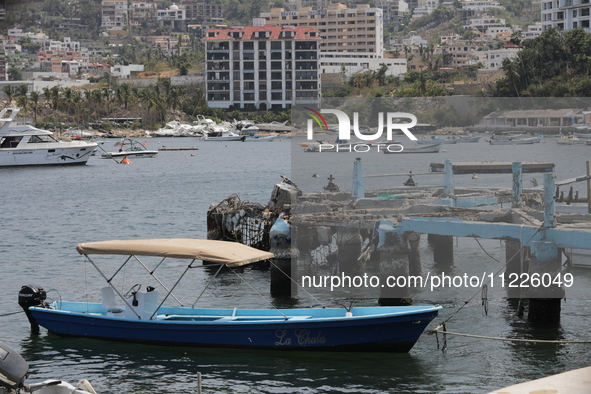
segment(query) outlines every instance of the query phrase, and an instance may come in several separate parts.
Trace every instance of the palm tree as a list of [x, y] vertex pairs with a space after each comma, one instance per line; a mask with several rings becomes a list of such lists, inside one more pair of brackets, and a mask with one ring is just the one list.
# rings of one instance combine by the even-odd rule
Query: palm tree
[[12, 101], [14, 96], [15, 96], [15, 91], [13, 86], [11, 85], [5, 85], [2, 89], [4, 93], [8, 99], [8, 103], [7, 104], [8, 106], [12, 105]]
[[35, 91], [32, 91], [30, 94], [30, 100], [33, 106], [34, 116], [34, 122], [36, 125], [37, 121], [37, 115], [39, 99], [39, 93]]
[[17, 106], [23, 109], [23, 113], [25, 118], [26, 118], [28, 107], [28, 99], [26, 95], [22, 95], [17, 97]]
[[21, 84], [16, 88], [16, 92], [17, 96], [26, 96], [28, 92], [28, 86], [25, 84]]

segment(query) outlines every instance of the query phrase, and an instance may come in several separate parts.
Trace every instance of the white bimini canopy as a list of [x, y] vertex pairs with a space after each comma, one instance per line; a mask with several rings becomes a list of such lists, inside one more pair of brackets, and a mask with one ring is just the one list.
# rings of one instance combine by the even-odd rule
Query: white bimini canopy
[[236, 267], [263, 260], [269, 259], [273, 257], [272, 253], [259, 250], [246, 245], [234, 242], [197, 239], [142, 239], [138, 240], [119, 240], [85, 243], [78, 244], [76, 248], [79, 253], [83, 255], [98, 254], [152, 256], [156, 256], [183, 259], [198, 259], [231, 267]]

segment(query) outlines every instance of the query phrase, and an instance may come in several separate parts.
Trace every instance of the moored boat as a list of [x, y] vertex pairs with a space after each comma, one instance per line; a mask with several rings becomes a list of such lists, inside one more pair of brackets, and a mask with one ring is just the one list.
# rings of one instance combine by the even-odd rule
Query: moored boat
[[442, 144], [440, 143], [429, 145], [421, 145], [416, 147], [399, 149], [384, 149], [383, 152], [387, 154], [391, 154], [414, 153], [437, 153], [440, 151]]
[[542, 135], [530, 137], [522, 135], [514, 134], [500, 134], [496, 135], [493, 135], [488, 142], [492, 145], [515, 145], [530, 144], [539, 143], [543, 139]]
[[[44, 297], [30, 296], [42, 293], [30, 286], [23, 286], [19, 295], [19, 303], [29, 314], [32, 326], [38, 324], [59, 335], [98, 338], [131, 342], [209, 347], [222, 347], [301, 350], [409, 352], [429, 322], [437, 316], [440, 306], [381, 307], [270, 309], [223, 309], [203, 308], [187, 307], [172, 293], [187, 273], [203, 266], [196, 261], [202, 260], [219, 265], [218, 274], [224, 266], [230, 269], [274, 257], [271, 253], [258, 250], [242, 244], [224, 241], [185, 239], [146, 239], [138, 240], [83, 243], [77, 246], [78, 253], [83, 254], [106, 281], [108, 285], [102, 289], [103, 303], [55, 301], [46, 305]], [[115, 285], [123, 274], [129, 275], [135, 261], [140, 271], [147, 270], [151, 283], [160, 285], [159, 289], [149, 286], [143, 291], [137, 284], [127, 292]], [[171, 287], [166, 287], [156, 275], [156, 271], [166, 270], [166, 276], [170, 278], [175, 268], [180, 274]], [[113, 255], [123, 257], [124, 263], [113, 272], [107, 266]], [[178, 301], [179, 306], [164, 306], [165, 301]], [[191, 260], [189, 264], [179, 264], [177, 259]], [[160, 301], [157, 296], [161, 288], [165, 297]], [[172, 264], [166, 264], [170, 258], [174, 260]]]
[[568, 135], [570, 136], [565, 136], [559, 137], [555, 140], [557, 140], [557, 144], [564, 145], [570, 145], [585, 144], [589, 141], [588, 140], [584, 138], [580, 138], [573, 135]]
[[279, 135], [277, 134], [268, 134], [266, 135], [247, 135], [241, 140], [244, 142], [272, 142]]
[[118, 151], [112, 152], [104, 152], [101, 156], [102, 159], [114, 159], [127, 157], [130, 158], [150, 158], [154, 157], [158, 154], [158, 150], [150, 150], [145, 147], [145, 145], [133, 139], [125, 138], [116, 145], [121, 146], [121, 147]]
[[0, 167], [9, 166], [65, 165], [86, 164], [97, 146], [97, 142], [80, 140], [70, 141], [61, 141], [56, 139], [50, 131], [44, 130], [28, 125], [14, 125], [13, 122], [19, 112], [19, 108], [5, 108], [0, 113]]
[[416, 143], [419, 144], [433, 144], [437, 143], [446, 144], [456, 144], [459, 140], [455, 138], [440, 138], [435, 136], [431, 136], [431, 138], [421, 139], [417, 140]]
[[96, 394], [90, 383], [84, 379], [80, 380], [76, 386], [60, 380], [47, 380], [42, 382], [30, 384], [25, 383], [29, 370], [29, 366], [22, 356], [13, 349], [4, 343], [0, 341], [0, 394], [14, 394], [23, 392], [28, 393], [34, 392], [38, 394]]

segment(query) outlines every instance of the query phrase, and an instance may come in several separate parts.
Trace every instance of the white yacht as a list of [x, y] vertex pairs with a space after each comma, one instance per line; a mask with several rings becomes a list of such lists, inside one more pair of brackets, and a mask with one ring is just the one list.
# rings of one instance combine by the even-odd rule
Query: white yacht
[[19, 108], [5, 108], [0, 113], [0, 167], [13, 166], [48, 165], [63, 165], [86, 164], [93, 152], [97, 147], [97, 143], [92, 141], [60, 141], [55, 138], [52, 132], [44, 130], [28, 125], [17, 125], [12, 123], [19, 112]]

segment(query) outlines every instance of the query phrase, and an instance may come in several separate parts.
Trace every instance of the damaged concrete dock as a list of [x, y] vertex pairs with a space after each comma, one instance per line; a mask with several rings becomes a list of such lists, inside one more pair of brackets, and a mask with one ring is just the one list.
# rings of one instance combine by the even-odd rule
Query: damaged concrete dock
[[[264, 245], [276, 254], [276, 271], [271, 284], [272, 294], [276, 296], [293, 296], [292, 282], [277, 273], [290, 274], [295, 278], [303, 268], [308, 272], [311, 266], [320, 267], [326, 272], [336, 272], [354, 275], [365, 272], [366, 264], [378, 264], [380, 276], [426, 276], [421, 264], [420, 238], [426, 233], [436, 259], [452, 267], [454, 251], [454, 237], [469, 237], [479, 239], [499, 239], [505, 242], [505, 274], [527, 279], [527, 289], [508, 290], [508, 297], [525, 297], [529, 299], [528, 321], [545, 325], [555, 325], [560, 319], [561, 302], [565, 294], [562, 278], [566, 271], [563, 265], [563, 250], [567, 248], [591, 248], [591, 215], [587, 213], [560, 213], [556, 211], [555, 201], [559, 195], [552, 173], [545, 170], [553, 167], [545, 164], [536, 167], [543, 173], [543, 187], [524, 188], [522, 180], [523, 163], [511, 163], [512, 180], [509, 187], [482, 188], [456, 188], [453, 181], [455, 164], [448, 161], [444, 164], [444, 186], [406, 186], [384, 190], [365, 191], [363, 187], [363, 171], [361, 159], [357, 159], [353, 164], [352, 190], [347, 192], [301, 193], [295, 184], [285, 179], [272, 193], [276, 200], [280, 194], [280, 205], [272, 198], [270, 204], [258, 213], [267, 235]], [[408, 287], [380, 288], [379, 303], [385, 305], [404, 305], [412, 302], [412, 289]], [[534, 286], [532, 280], [539, 277], [549, 279], [544, 285]], [[506, 172], [506, 164], [496, 170]]]

